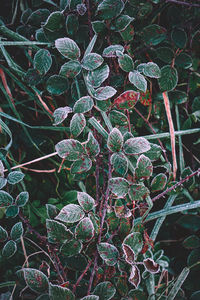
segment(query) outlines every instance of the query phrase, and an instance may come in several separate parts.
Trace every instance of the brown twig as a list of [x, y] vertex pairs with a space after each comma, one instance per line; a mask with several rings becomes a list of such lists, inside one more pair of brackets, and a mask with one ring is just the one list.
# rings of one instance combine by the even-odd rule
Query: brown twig
[[76, 289], [76, 288], [79, 284], [84, 276], [85, 276], [93, 261], [94, 260], [90, 260], [88, 264], [83, 272], [79, 277], [76, 283], [73, 287], [73, 293], [75, 293]]

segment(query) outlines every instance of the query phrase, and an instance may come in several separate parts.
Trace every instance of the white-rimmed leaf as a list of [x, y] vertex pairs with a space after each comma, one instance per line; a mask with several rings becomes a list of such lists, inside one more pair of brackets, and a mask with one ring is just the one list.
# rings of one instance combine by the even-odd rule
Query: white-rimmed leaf
[[121, 0], [104, 0], [98, 5], [97, 10], [98, 14], [100, 18], [100, 19], [105, 20], [113, 18], [118, 16], [123, 11], [124, 7], [124, 2]]
[[71, 134], [75, 137], [76, 137], [81, 134], [81, 133], [84, 129], [86, 125], [86, 120], [84, 116], [85, 115], [81, 113], [77, 113], [75, 114], [74, 114], [70, 122], [70, 128]]
[[75, 102], [73, 109], [74, 112], [77, 113], [84, 113], [88, 112], [93, 108], [94, 104], [93, 99], [89, 96], [85, 96], [79, 99], [79, 100]]
[[13, 185], [18, 183], [23, 180], [24, 176], [25, 176], [22, 172], [18, 171], [13, 171], [9, 173], [7, 179], [9, 184], [13, 184]]
[[123, 54], [124, 50], [124, 47], [121, 45], [113, 45], [106, 47], [103, 52], [102, 56], [105, 57], [116, 57], [117, 55], [116, 56], [116, 51], [121, 51]]
[[96, 88], [97, 88], [108, 78], [109, 74], [109, 66], [107, 64], [103, 64], [105, 65], [102, 65], [96, 69], [88, 73], [87, 79], [89, 84]]
[[71, 231], [63, 224], [59, 222], [54, 220], [46, 219], [46, 225], [48, 238], [48, 242], [51, 243], [62, 243], [67, 240], [71, 239], [73, 235]]
[[24, 274], [24, 278], [26, 282], [26, 283], [30, 289], [38, 293], [42, 293], [47, 291], [49, 287], [49, 282], [47, 276], [42, 272], [36, 269], [30, 268], [26, 268], [22, 269]]
[[106, 87], [101, 87], [95, 90], [94, 94], [93, 95], [95, 99], [99, 100], [103, 101], [101, 100], [106, 100], [112, 97], [116, 94], [117, 90], [110, 86], [104, 86]]
[[87, 218], [83, 218], [77, 225], [75, 229], [75, 235], [76, 239], [81, 240], [84, 242], [88, 242], [93, 238], [94, 234], [94, 227], [92, 221], [91, 222], [90, 218], [86, 217]]
[[72, 39], [68, 38], [60, 38], [55, 41], [55, 46], [60, 53], [67, 58], [74, 60], [78, 59], [80, 56], [80, 50], [78, 46]]
[[62, 209], [58, 215], [55, 219], [68, 223], [74, 223], [80, 221], [85, 215], [85, 214], [81, 206], [74, 204], [69, 204], [62, 208]]
[[146, 139], [142, 137], [138, 137], [134, 138], [131, 138], [127, 140], [124, 144], [124, 152], [129, 155], [133, 155], [140, 154], [146, 152], [151, 148], [150, 144], [147, 139]]
[[144, 92], [146, 92], [147, 86], [147, 82], [145, 78], [140, 72], [136, 71], [132, 72], [130, 72], [128, 78], [129, 76], [129, 81], [136, 87], [140, 90]]
[[112, 283], [108, 281], [104, 281], [104, 282], [99, 283], [95, 288], [93, 292], [94, 295], [98, 295], [99, 296], [99, 300], [109, 300], [113, 298], [116, 292], [116, 290]]
[[6, 207], [12, 204], [14, 199], [13, 198], [10, 194], [2, 190], [0, 192], [0, 207]]
[[118, 259], [119, 253], [116, 247], [114, 245], [104, 242], [106, 243], [99, 243], [97, 246], [98, 252], [100, 256], [105, 262], [108, 265], [112, 265], [112, 266], [116, 264]]
[[91, 169], [92, 165], [92, 161], [89, 157], [85, 156], [84, 157], [78, 160], [74, 161], [74, 162], [71, 166], [71, 173], [74, 174], [80, 174], [86, 172]]
[[72, 109], [70, 107], [66, 106], [65, 107], [61, 107], [55, 110], [53, 114], [54, 120], [54, 121], [53, 125], [57, 125], [61, 123], [67, 118], [68, 114], [72, 112]]
[[84, 149], [82, 145], [79, 141], [72, 139], [65, 139], [67, 140], [63, 140], [56, 144], [55, 148], [61, 158], [66, 158], [71, 161], [75, 161], [81, 158], [83, 153], [84, 153]]
[[95, 200], [88, 194], [84, 192], [78, 192], [77, 195], [77, 199], [80, 205], [84, 210], [84, 211], [88, 212], [94, 208], [95, 204]]
[[117, 152], [120, 151], [123, 145], [123, 137], [120, 131], [115, 126], [115, 129], [114, 127], [110, 133], [109, 133], [107, 142], [107, 146], [109, 150], [113, 152]]
[[87, 152], [87, 154], [92, 156], [97, 156], [100, 152], [100, 147], [98, 142], [94, 137], [91, 131], [90, 133], [89, 131], [88, 138], [85, 144], [85, 148]]
[[11, 240], [7, 242], [4, 246], [2, 250], [2, 256], [7, 258], [11, 257], [15, 254], [17, 250], [17, 246], [15, 242], [16, 241]]
[[159, 78], [161, 75], [161, 71], [157, 64], [156, 64], [152, 62], [147, 62], [149, 63], [146, 63], [143, 71], [144, 75], [152, 78]]
[[61, 66], [61, 68], [59, 74], [59, 75], [64, 76], [66, 76], [68, 78], [73, 78], [77, 76], [81, 71], [82, 67], [79, 61], [77, 60], [70, 60], [70, 61]]
[[41, 75], [42, 75], [46, 74], [49, 70], [52, 64], [52, 59], [51, 55], [49, 51], [45, 49], [41, 49], [35, 54], [33, 64], [35, 69], [38, 70]]
[[122, 198], [125, 197], [128, 192], [129, 188], [129, 183], [125, 178], [121, 177], [117, 177], [115, 178], [111, 178], [108, 185], [111, 192], [113, 194], [118, 198]]
[[51, 300], [60, 300], [64, 299], [69, 300], [75, 300], [75, 297], [71, 290], [65, 287], [64, 287], [57, 285], [50, 284], [49, 289], [49, 295]]
[[82, 67], [87, 70], [90, 71], [97, 69], [103, 62], [103, 60], [102, 56], [96, 53], [90, 53], [84, 57], [82, 61]]
[[23, 227], [22, 222], [19, 222], [15, 224], [12, 228], [10, 234], [11, 239], [15, 241], [19, 239], [20, 239], [24, 232], [24, 228]]

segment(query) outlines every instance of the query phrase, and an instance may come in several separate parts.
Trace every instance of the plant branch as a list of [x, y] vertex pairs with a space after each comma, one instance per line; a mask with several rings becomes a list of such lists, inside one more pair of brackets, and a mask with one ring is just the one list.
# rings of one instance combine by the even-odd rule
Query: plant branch
[[180, 5], [182, 5], [190, 7], [200, 7], [200, 5], [198, 4], [185, 2], [176, 0], [166, 0], [166, 3], [170, 3], [168, 2], [173, 3]]

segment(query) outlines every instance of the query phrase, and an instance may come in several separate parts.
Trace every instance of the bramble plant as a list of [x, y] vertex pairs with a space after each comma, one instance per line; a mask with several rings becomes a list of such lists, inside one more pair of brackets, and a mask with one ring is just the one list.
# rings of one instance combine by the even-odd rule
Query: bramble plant
[[[193, 151], [197, 149], [199, 142], [196, 135], [200, 131], [198, 127], [200, 106], [199, 96], [199, 26], [197, 22], [199, 11], [199, 3], [180, 5], [179, 1], [98, 0], [44, 1], [37, 0], [28, 5], [25, 1], [16, 1], [11, 26], [17, 21], [17, 9], [21, 11], [20, 24], [14, 32], [7, 24], [6, 17], [0, 20], [1, 42], [0, 87], [6, 102], [0, 112], [0, 127], [3, 137], [0, 152], [0, 240], [2, 247], [0, 262], [4, 269], [7, 262], [12, 265], [5, 273], [0, 288], [5, 288], [0, 299], [35, 299], [39, 300], [76, 299], [86, 300], [129, 299], [151, 300], [160, 299], [186, 299], [182, 287], [192, 269], [198, 268], [199, 258], [191, 255], [187, 265], [182, 263], [182, 269], [176, 277], [169, 268], [170, 259], [156, 240], [166, 217], [181, 212], [186, 216], [197, 217], [200, 205], [197, 192], [198, 188], [194, 175], [199, 175], [198, 158], [194, 155], [192, 169], [185, 163], [182, 136], [192, 135]], [[185, 248], [199, 250], [200, 242], [198, 236], [192, 235], [184, 240]], [[54, 169], [30, 169], [29, 165], [46, 159]], [[180, 148], [178, 163], [176, 157], [176, 145]], [[187, 115], [186, 121], [179, 113], [180, 109]], [[38, 177], [30, 176], [28, 172], [36, 172]], [[187, 228], [187, 221], [182, 221], [183, 227]], [[184, 16], [188, 22], [182, 25]], [[164, 201], [157, 205], [158, 198]], [[189, 96], [193, 102], [190, 108]], [[23, 163], [25, 156], [28, 163]]]

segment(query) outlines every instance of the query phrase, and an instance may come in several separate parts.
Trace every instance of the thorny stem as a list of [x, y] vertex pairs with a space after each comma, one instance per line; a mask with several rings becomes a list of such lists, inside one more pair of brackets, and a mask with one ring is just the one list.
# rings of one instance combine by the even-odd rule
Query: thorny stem
[[198, 4], [185, 2], [181, 1], [173, 0], [166, 0], [167, 4], [169, 2], [174, 3], [179, 5], [183, 5], [191, 7], [200, 7], [200, 5]]
[[75, 293], [76, 289], [76, 288], [79, 284], [82, 279], [86, 274], [91, 265], [93, 261], [94, 260], [90, 260], [88, 264], [83, 272], [79, 277], [76, 283], [73, 287], [73, 293]]
[[184, 182], [188, 180], [192, 177], [196, 175], [199, 175], [200, 173], [200, 167], [199, 169], [187, 176], [177, 183], [171, 187], [165, 190], [165, 191], [153, 198], [152, 199], [153, 202], [161, 198], [166, 194], [171, 191], [175, 189], [179, 186], [183, 184]]
[[90, 39], [92, 39], [93, 35], [93, 31], [91, 21], [91, 16], [90, 5], [89, 0], [86, 0], [85, 4], [86, 2], [86, 4], [88, 16], [88, 21], [89, 31]]
[[94, 264], [92, 272], [90, 277], [89, 284], [88, 288], [87, 295], [90, 295], [90, 293], [92, 286], [93, 281], [95, 273], [96, 273], [97, 263], [98, 257], [98, 253], [96, 249], [95, 255]]
[[[156, 134], [156, 133], [152, 126], [150, 122], [144, 118], [144, 116], [139, 112], [141, 111], [137, 110], [134, 106], [134, 109], [137, 113], [146, 123], [151, 129], [154, 134]], [[164, 148], [163, 144], [159, 138], [157, 139], [162, 149], [166, 162], [169, 162], [167, 157], [165, 148]]]

